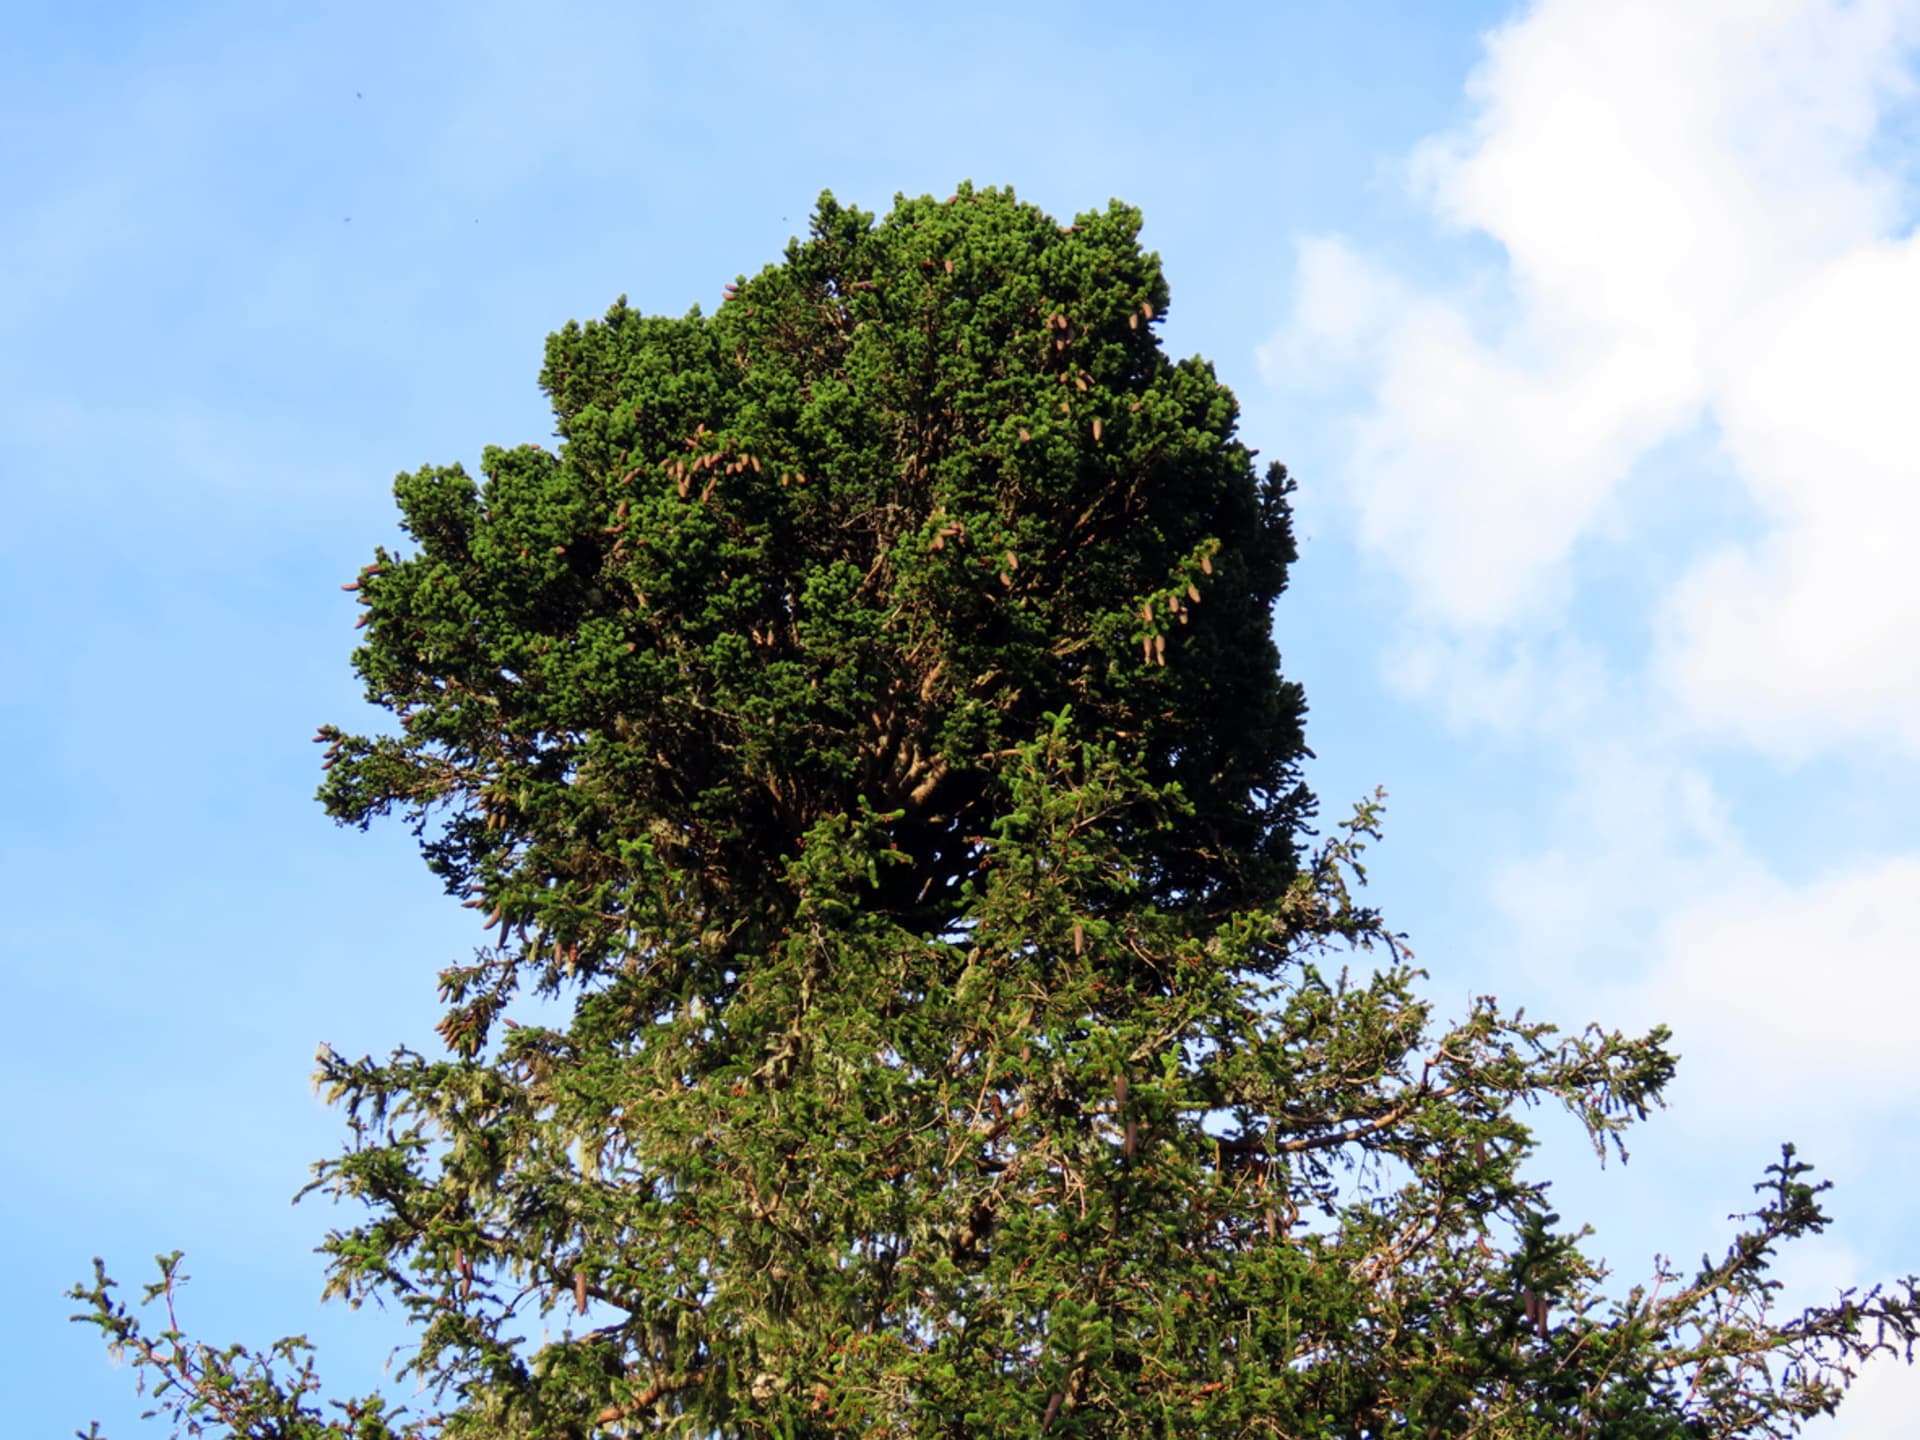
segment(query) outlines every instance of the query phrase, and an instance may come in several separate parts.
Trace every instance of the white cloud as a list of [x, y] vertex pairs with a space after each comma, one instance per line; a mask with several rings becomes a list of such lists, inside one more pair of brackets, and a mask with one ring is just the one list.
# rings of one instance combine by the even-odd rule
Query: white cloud
[[1332, 236], [1300, 243], [1296, 312], [1260, 355], [1275, 383], [1360, 367], [1372, 400], [1353, 421], [1344, 477], [1362, 542], [1403, 578], [1422, 624], [1464, 632], [1554, 628], [1573, 603], [1575, 546], [1605, 533], [1620, 484], [1648, 452], [1711, 421], [1766, 531], [1758, 543], [1708, 545], [1662, 607], [1662, 675], [1688, 721], [1785, 754], [1865, 734], [1920, 745], [1920, 667], [1897, 664], [1897, 642], [1920, 618], [1920, 587], [1907, 579], [1898, 546], [1920, 515], [1920, 409], [1906, 392], [1920, 367], [1920, 247], [1901, 239], [1903, 184], [1874, 148], [1884, 116], [1913, 93], [1909, 48], [1920, 31], [1920, 4], [1793, 0], [1545, 0], [1488, 38], [1486, 58], [1468, 86], [1477, 114], [1467, 129], [1420, 144], [1408, 167], [1414, 188], [1444, 223], [1490, 237], [1505, 253], [1503, 304], [1483, 292], [1424, 293]]
[[1909, 1440], [1914, 1432], [1914, 1416], [1920, 1413], [1920, 1367], [1902, 1365], [1887, 1357], [1882, 1357], [1862, 1370], [1837, 1418], [1816, 1423], [1809, 1431], [1825, 1440]]
[[1422, 700], [1440, 708], [1455, 731], [1483, 731], [1514, 739], [1540, 735], [1578, 740], [1590, 732], [1599, 713], [1619, 709], [1619, 682], [1601, 658], [1572, 634], [1500, 636], [1479, 632], [1465, 634], [1422, 628], [1389, 649], [1384, 669], [1387, 686], [1402, 698]]
[[1920, 243], [1865, 245], [1805, 276], [1736, 330], [1717, 407], [1727, 448], [1772, 527], [1758, 548], [1723, 547], [1705, 557], [1672, 595], [1662, 622], [1662, 669], [1667, 682], [1695, 720], [1781, 754], [1802, 754], [1814, 744], [1880, 735], [1920, 751], [1920, 668], [1912, 654], [1920, 626], [1920, 574], [1913, 543], [1920, 531]]
[[1736, 812], [1706, 766], [1641, 734], [1623, 733], [1598, 716], [1607, 737], [1566, 735], [1568, 769], [1546, 824], [1554, 842], [1496, 866], [1489, 890], [1510, 967], [1503, 984], [1528, 984], [1557, 1012], [1587, 1014], [1632, 1030], [1663, 1022], [1675, 1030], [1692, 1123], [1726, 1127], [1728, 1115], [1750, 1117], [1763, 1136], [1788, 1129], [1847, 1143], [1842, 1133], [1879, 1110], [1880, 1118], [1920, 1097], [1920, 1048], [1911, 1040], [1920, 1005], [1920, 957], [1912, 938], [1914, 907], [1920, 899], [1920, 852], [1823, 858], [1819, 844], [1806, 846], [1803, 874], [1756, 856]]
[[1735, 1105], [1766, 1111], [1771, 1124], [1792, 1112], [1821, 1118], [1836, 1093], [1870, 1096], [1877, 1105], [1906, 1107], [1920, 1092], [1920, 1048], [1913, 1044], [1914, 1017], [1920, 1013], [1920, 974], [1912, 938], [1913, 909], [1920, 892], [1920, 856], [1890, 857], [1798, 884], [1773, 876], [1729, 888], [1676, 910], [1662, 925], [1655, 964], [1642, 983], [1638, 1008], [1666, 1017], [1683, 1037], [1682, 1048], [1705, 1059], [1701, 1072], [1712, 1077], [1716, 1109]]
[[[1823, 1440], [1907, 1440], [1914, 1434], [1914, 1416], [1920, 1413], [1920, 1368], [1905, 1366], [1884, 1355], [1863, 1367], [1837, 1417], [1816, 1421], [1806, 1432]], [[1783, 1252], [1775, 1274], [1785, 1287], [1777, 1298], [1776, 1314], [1811, 1304], [1832, 1303], [1840, 1291], [1857, 1285], [1859, 1276], [1877, 1268], [1865, 1257], [1825, 1237], [1813, 1237]]]
[[1373, 353], [1392, 329], [1397, 313], [1410, 299], [1399, 281], [1358, 254], [1339, 236], [1311, 236], [1297, 240], [1297, 299], [1290, 325], [1260, 349], [1256, 359], [1264, 379], [1271, 385], [1288, 388], [1323, 385], [1373, 361]]
[[[1635, 1278], [1634, 1256], [1671, 1248], [1707, 1215], [1747, 1207], [1739, 1178], [1787, 1137], [1838, 1187], [1829, 1202], [1836, 1229], [1781, 1254], [1782, 1311], [1831, 1300], [1835, 1291], [1913, 1269], [1911, 1178], [1920, 1167], [1920, 1139], [1909, 1122], [1920, 1087], [1920, 1051], [1911, 1040], [1920, 987], [1911, 935], [1914, 898], [1920, 895], [1920, 853], [1840, 860], [1805, 875], [1777, 869], [1754, 856], [1732, 808], [1703, 768], [1643, 737], [1577, 741], [1551, 826], [1556, 844], [1498, 867], [1490, 899], [1500, 920], [1495, 982], [1507, 997], [1553, 1017], [1579, 1016], [1633, 1032], [1666, 1023], [1681, 1061], [1668, 1111], [1628, 1138], [1638, 1162], [1609, 1188], [1568, 1169], [1572, 1211], [1601, 1223], [1605, 1254]], [[1873, 1440], [1911, 1433], [1920, 1376], [1884, 1358], [1871, 1365], [1838, 1420], [1813, 1427], [1833, 1440]]]
[[[1594, 732], [1584, 737], [1565, 732], [1566, 770], [1542, 826], [1553, 838], [1535, 852], [1496, 864], [1488, 895], [1499, 933], [1500, 983], [1505, 991], [1525, 987], [1527, 1001], [1543, 1000], [1554, 1013], [1591, 1017], [1606, 1025], [1639, 1030], [1676, 1019], [1653, 983], [1667, 961], [1656, 943], [1663, 922], [1706, 896], [1764, 888], [1770, 877], [1750, 853], [1724, 798], [1705, 769], [1598, 717]], [[1683, 1078], [1690, 1081], [1696, 1069], [1690, 1037], [1683, 1037]]]
[[[1487, 970], [1509, 1000], [1630, 1029], [1669, 1023], [1682, 1064], [1660, 1132], [1718, 1163], [1793, 1134], [1842, 1186], [1835, 1212], [1867, 1223], [1796, 1254], [1795, 1286], [1825, 1289], [1912, 1263], [1870, 1252], [1867, 1233], [1909, 1234], [1920, 1140], [1905, 1121], [1920, 1093], [1920, 974], [1911, 939], [1920, 851], [1826, 853], [1818, 806], [1729, 786], [1715, 744], [1730, 740], [1790, 762], [1867, 743], [1920, 752], [1920, 565], [1910, 555], [1920, 516], [1920, 240], [1908, 233], [1915, 202], [1888, 119], [1911, 119], [1920, 0], [1539, 0], [1494, 34], [1468, 87], [1471, 122], [1417, 146], [1407, 168], [1412, 190], [1442, 226], [1490, 240], [1499, 257], [1450, 291], [1401, 274], [1337, 235], [1299, 242], [1296, 309], [1259, 355], [1271, 384], [1357, 384], [1364, 403], [1334, 422], [1344, 447], [1338, 474], [1361, 544], [1406, 586], [1403, 631], [1383, 657], [1390, 687], [1526, 759], [1544, 751], [1560, 782], [1540, 792], [1539, 844], [1493, 867]], [[1882, 1362], [1827, 1434], [1872, 1438], [1910, 1432], [1920, 1377]], [[1686, 549], [1634, 573], [1628, 610], [1583, 562], [1680, 529]], [[1724, 464], [1696, 497], [1651, 486], [1687, 444], [1717, 444]], [[1696, 1208], [1702, 1197], [1660, 1193], [1617, 1227], [1634, 1238]], [[1718, 488], [1730, 476], [1745, 504], [1741, 532], [1703, 530], [1726, 519]], [[1646, 671], [1615, 656], [1620, 636], [1652, 638]], [[1795, 816], [1794, 831], [1746, 829], [1767, 814]]]

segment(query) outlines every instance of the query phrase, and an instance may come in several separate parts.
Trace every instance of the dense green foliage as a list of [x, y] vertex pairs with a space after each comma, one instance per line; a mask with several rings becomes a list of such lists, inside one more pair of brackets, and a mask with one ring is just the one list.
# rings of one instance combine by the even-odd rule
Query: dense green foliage
[[[825, 201], [808, 242], [733, 292], [714, 318], [650, 319], [618, 303], [602, 322], [553, 336], [542, 374], [564, 445], [486, 452], [484, 490], [459, 467], [421, 470], [396, 486], [416, 556], [382, 557], [360, 582], [373, 634], [357, 661], [374, 699], [403, 717], [402, 738], [337, 740], [325, 801], [338, 817], [446, 803], [457, 812], [430, 852], [452, 889], [481, 894], [513, 934], [537, 928], [582, 978], [626, 957], [662, 877], [725, 930], [779, 923], [768, 870], [819, 822], [868, 802], [907, 861], [889, 869], [873, 902], [923, 932], [953, 918], [984, 827], [1003, 808], [1002, 761], [1051, 712], [1072, 704], [1081, 726], [1137, 750], [1151, 778], [1180, 784], [1193, 810], [1173, 827], [1134, 824], [1145, 897], [1186, 906], [1271, 900], [1290, 874], [1301, 807], [1301, 696], [1279, 678], [1268, 623], [1293, 553], [1282, 469], [1255, 483], [1230, 396], [1203, 362], [1167, 363], [1150, 324], [1167, 300], [1158, 265], [1135, 244], [1138, 216], [1117, 206], [1064, 233], [1039, 211], [968, 193], [955, 204], [905, 203], [883, 226]], [[701, 993], [718, 1000], [731, 982], [693, 955]]]
[[[482, 485], [456, 467], [402, 476], [395, 488], [413, 550], [379, 556], [355, 584], [370, 626], [355, 663], [394, 732], [361, 738], [329, 728], [324, 802], [343, 822], [406, 813], [448, 889], [487, 915], [490, 944], [441, 976], [448, 1057], [319, 1058], [352, 1137], [314, 1182], [370, 1208], [326, 1243], [334, 1294], [398, 1300], [419, 1327], [407, 1366], [432, 1386], [433, 1414], [402, 1416], [377, 1396], [327, 1409], [300, 1341], [258, 1356], [143, 1332], [101, 1275], [75, 1292], [189, 1431], [291, 1440], [673, 1433], [691, 1436], [1653, 1436], [1779, 1434], [1836, 1402], [1855, 1362], [1915, 1337], [1913, 1283], [1784, 1319], [1768, 1312], [1775, 1245], [1825, 1224], [1804, 1166], [1785, 1151], [1746, 1233], [1724, 1259], [1605, 1301], [1598, 1269], [1524, 1176], [1527, 1105], [1563, 1103], [1604, 1148], [1657, 1101], [1673, 1067], [1664, 1035], [1561, 1034], [1480, 1001], [1463, 1020], [1438, 1023], [1398, 940], [1352, 894], [1375, 805], [1310, 846], [1300, 691], [1281, 678], [1268, 624], [1294, 555], [1284, 469], [1256, 476], [1229, 394], [1201, 361], [1169, 363], [1155, 338], [1167, 286], [1121, 205], [1062, 227], [1006, 192], [963, 190], [949, 202], [903, 201], [881, 222], [823, 199], [809, 237], [703, 317], [648, 319], [625, 307], [551, 337], [543, 375], [563, 444], [486, 452]], [[512, 1023], [526, 986], [570, 1003], [564, 1024]], [[173, 1300], [177, 1256], [149, 1295]]]

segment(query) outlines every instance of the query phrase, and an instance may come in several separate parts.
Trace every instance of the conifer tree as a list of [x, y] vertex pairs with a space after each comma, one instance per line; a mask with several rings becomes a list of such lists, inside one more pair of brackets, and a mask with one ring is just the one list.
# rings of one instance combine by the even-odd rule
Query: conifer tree
[[[807, 237], [705, 314], [654, 319], [626, 306], [550, 337], [542, 376], [561, 439], [398, 478], [409, 550], [379, 554], [354, 583], [367, 631], [353, 663], [392, 725], [367, 736], [325, 726], [325, 808], [348, 825], [403, 815], [448, 892], [483, 916], [487, 943], [438, 978], [447, 1009], [431, 1053], [317, 1060], [350, 1134], [312, 1186], [362, 1202], [369, 1217], [328, 1237], [329, 1293], [404, 1306], [425, 1401], [325, 1401], [303, 1340], [256, 1351], [188, 1342], [171, 1315], [179, 1256], [148, 1291], [170, 1317], [156, 1332], [117, 1299], [103, 1269], [73, 1292], [185, 1432], [266, 1440], [584, 1440], [590, 1436], [1780, 1436], [1836, 1404], [1860, 1361], [1917, 1337], [1915, 1280], [1796, 1314], [1771, 1308], [1776, 1248], [1826, 1223], [1808, 1168], [1788, 1146], [1729, 1253], [1616, 1293], [1529, 1175], [1528, 1106], [1563, 1104], [1605, 1152], [1657, 1103], [1674, 1067], [1666, 1034], [1562, 1033], [1479, 1000], [1463, 1018], [1437, 1019], [1399, 937], [1355, 897], [1377, 800], [1314, 840], [1300, 688], [1282, 677], [1269, 623], [1295, 556], [1284, 467], [1256, 472], [1230, 394], [1202, 360], [1169, 361], [1157, 343], [1168, 287], [1124, 205], [1059, 224], [1007, 191], [963, 189], [946, 201], [902, 199], [882, 221], [823, 197]], [[529, 992], [565, 1022], [515, 1023]]]

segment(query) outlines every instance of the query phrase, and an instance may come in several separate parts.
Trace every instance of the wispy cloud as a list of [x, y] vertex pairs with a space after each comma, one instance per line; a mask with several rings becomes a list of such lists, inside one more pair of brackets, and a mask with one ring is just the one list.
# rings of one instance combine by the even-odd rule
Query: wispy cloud
[[[1548, 756], [1558, 792], [1543, 795], [1540, 843], [1495, 865], [1486, 899], [1509, 963], [1487, 962], [1532, 996], [1677, 1029], [1695, 1135], [1815, 1134], [1829, 1159], [1913, 1164], [1913, 1146], [1887, 1129], [1920, 1086], [1906, 1019], [1920, 999], [1907, 932], [1920, 881], [1920, 852], [1835, 848], [1819, 834], [1752, 828], [1754, 787], [1802, 762], [1870, 751], [1906, 776], [1920, 747], [1920, 590], [1908, 552], [1920, 523], [1920, 248], [1901, 129], [1914, 119], [1920, 4], [1887, 0], [1542, 0], [1487, 37], [1464, 127], [1416, 145], [1401, 172], [1441, 243], [1457, 234], [1465, 277], [1443, 285], [1328, 233], [1297, 241], [1294, 308], [1259, 356], [1270, 382], [1358, 399], [1341, 418], [1337, 482], [1359, 544], [1400, 586], [1406, 610], [1381, 662], [1393, 689], [1431, 705], [1455, 730]], [[1905, 1434], [1913, 1378], [1876, 1373], [1847, 1434]], [[1609, 550], [1674, 541], [1675, 515], [1685, 534], [1626, 601], [1601, 573]], [[1844, 1244], [1825, 1258], [1852, 1277], [1881, 1266]], [[1737, 522], [1703, 494], [1730, 483], [1740, 498]], [[1871, 1193], [1851, 1198], [1883, 1213], [1907, 1202]]]
[[1660, 677], [1688, 720], [1785, 754], [1868, 734], [1920, 746], [1920, 668], [1888, 663], [1920, 614], [1920, 588], [1908, 583], [1896, 547], [1920, 516], [1920, 411], [1901, 390], [1920, 362], [1920, 248], [1900, 235], [1907, 192], [1878, 138], [1887, 115], [1913, 98], [1909, 53], [1920, 28], [1920, 6], [1808, 0], [1683, 5], [1555, 0], [1496, 32], [1468, 89], [1477, 111], [1468, 128], [1421, 143], [1407, 166], [1411, 186], [1444, 225], [1489, 236], [1506, 257], [1498, 283], [1424, 292], [1329, 235], [1300, 242], [1296, 311], [1261, 356], [1274, 379], [1359, 370], [1369, 378], [1373, 403], [1353, 418], [1346, 480], [1362, 542], [1400, 576], [1428, 624], [1456, 632], [1539, 628], [1562, 619], [1574, 596], [1576, 546], [1600, 532], [1637, 461], [1704, 424], [1713, 427], [1763, 528], [1757, 542], [1707, 544], [1659, 610]]
[[1912, 1043], [1912, 1016], [1920, 1006], [1920, 969], [1915, 966], [1911, 934], [1914, 899], [1920, 895], [1920, 857], [1892, 857], [1799, 885], [1770, 875], [1680, 907], [1663, 925], [1659, 962], [1645, 982], [1650, 1008], [1717, 1046], [1723, 1060], [1716, 1073], [1727, 1094], [1778, 1116], [1784, 1108], [1808, 1119], [1826, 1108], [1823, 1093], [1835, 1087], [1874, 1096], [1883, 1121], [1920, 1095], [1920, 1051]]

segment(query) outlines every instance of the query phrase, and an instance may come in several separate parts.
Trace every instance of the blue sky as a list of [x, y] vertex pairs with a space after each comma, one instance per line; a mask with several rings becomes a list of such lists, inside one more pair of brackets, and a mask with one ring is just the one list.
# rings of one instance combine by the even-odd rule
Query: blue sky
[[[140, 1404], [60, 1298], [96, 1252], [132, 1287], [156, 1250], [188, 1250], [190, 1330], [214, 1339], [311, 1332], [342, 1389], [375, 1383], [395, 1320], [317, 1304], [326, 1202], [285, 1203], [342, 1132], [307, 1087], [317, 1043], [353, 1053], [432, 1043], [433, 975], [477, 938], [396, 832], [337, 832], [313, 805], [315, 725], [358, 720], [346, 581], [392, 531], [391, 476], [551, 433], [534, 378], [545, 333], [614, 300], [675, 314], [776, 257], [823, 187], [867, 208], [970, 180], [1008, 184], [1063, 217], [1119, 197], [1141, 207], [1174, 289], [1166, 345], [1210, 357], [1243, 400], [1247, 440], [1301, 476], [1304, 555], [1276, 622], [1287, 671], [1308, 688], [1314, 781], [1330, 814], [1380, 783], [1392, 794], [1374, 897], [1410, 935], [1443, 1010], [1486, 990], [1563, 1023], [1673, 1024], [1685, 1061], [1668, 1110], [1605, 1172], [1549, 1117], [1540, 1172], [1626, 1278], [1720, 1245], [1782, 1138], [1836, 1179], [1834, 1229], [1787, 1267], [1800, 1296], [1920, 1267], [1920, 1058], [1910, 913], [1920, 898], [1920, 593], [1907, 552], [1920, 525], [1920, 246], [1914, 238], [1919, 5], [1818, 0], [1555, 0], [1549, 4], [977, 5], [940, 11], [872, 5], [484, 5], [23, 3], [9, 9], [0, 220], [0, 568], [10, 602], [0, 714], [5, 979], [18, 1017], [0, 1060], [16, 1180], [0, 1192], [0, 1287], [18, 1433], [61, 1435], [93, 1418], [125, 1440]], [[1909, 1372], [1878, 1366], [1829, 1436], [1894, 1436], [1920, 1391]]]

